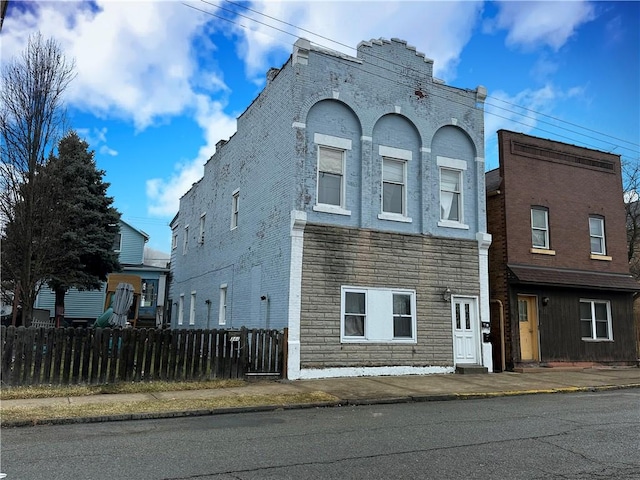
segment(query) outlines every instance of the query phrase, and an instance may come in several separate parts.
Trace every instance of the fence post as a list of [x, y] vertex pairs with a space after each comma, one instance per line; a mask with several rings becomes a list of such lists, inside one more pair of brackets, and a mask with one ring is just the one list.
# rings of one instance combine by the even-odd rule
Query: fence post
[[281, 353], [281, 370], [283, 379], [288, 379], [288, 329], [289, 328], [285, 327], [283, 333], [283, 341]]
[[240, 346], [241, 364], [240, 364], [242, 379], [247, 375], [250, 359], [249, 357], [250, 353], [249, 348], [248, 333], [248, 329], [242, 326], [240, 334]]

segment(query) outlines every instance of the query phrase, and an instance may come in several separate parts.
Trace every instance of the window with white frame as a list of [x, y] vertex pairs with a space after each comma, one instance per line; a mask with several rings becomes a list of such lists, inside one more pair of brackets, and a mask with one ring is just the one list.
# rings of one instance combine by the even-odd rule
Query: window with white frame
[[196, 293], [194, 290], [192, 293], [191, 291], [190, 304], [189, 321], [189, 325], [195, 325], [196, 303]]
[[597, 216], [590, 216], [589, 221], [590, 237], [591, 253], [595, 255], [606, 255], [605, 234], [604, 218]]
[[533, 248], [546, 249], [550, 249], [549, 236], [548, 209], [541, 207], [532, 207], [531, 210], [532, 244]]
[[461, 199], [462, 195], [461, 182], [461, 171], [444, 168], [440, 168], [440, 188], [441, 220], [461, 223], [462, 219], [461, 210], [462, 204]]
[[581, 336], [583, 340], [613, 340], [610, 301], [600, 300], [580, 299], [580, 312]]
[[239, 190], [235, 190], [232, 195], [232, 210], [231, 225], [231, 229], [235, 229], [238, 225], [239, 203]]
[[318, 203], [323, 204], [344, 207], [344, 197], [343, 193], [344, 187], [344, 150], [320, 146], [318, 150]]
[[463, 172], [467, 170], [467, 163], [461, 160], [438, 156], [437, 159], [437, 164], [439, 168], [440, 194], [440, 220], [438, 224], [440, 226], [459, 228], [469, 228], [464, 223]]
[[172, 235], [172, 250], [177, 249], [178, 241], [178, 235], [175, 231]]
[[317, 183], [315, 211], [347, 215], [351, 213], [346, 208], [346, 184], [345, 180], [347, 151], [351, 150], [352, 144], [350, 139], [315, 133], [314, 142], [317, 146]]
[[178, 325], [183, 325], [184, 313], [184, 294], [181, 294], [179, 298], [178, 309]]
[[416, 335], [415, 290], [350, 287], [343, 286], [342, 290], [341, 309], [341, 342], [402, 342], [415, 343]]
[[115, 234], [113, 245], [113, 250], [116, 252], [120, 252], [121, 250], [122, 234], [119, 232]]
[[188, 249], [189, 228], [189, 226], [188, 225], [184, 227], [184, 231], [183, 248], [183, 255], [187, 253]]
[[383, 158], [383, 168], [382, 179], [383, 183], [382, 204], [382, 212], [402, 215], [406, 215], [406, 161], [389, 158]]
[[202, 244], [204, 243], [205, 235], [205, 225], [206, 213], [204, 213], [200, 216], [199, 231], [199, 243]]
[[218, 321], [219, 325], [226, 325], [227, 307], [227, 284], [223, 284], [220, 286], [219, 303], [219, 319]]

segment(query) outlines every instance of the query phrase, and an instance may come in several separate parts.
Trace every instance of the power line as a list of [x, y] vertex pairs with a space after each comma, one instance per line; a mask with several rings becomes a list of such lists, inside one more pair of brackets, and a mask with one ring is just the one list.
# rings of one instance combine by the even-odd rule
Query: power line
[[[558, 129], [567, 131], [613, 147], [610, 151], [620, 148], [636, 153], [636, 150], [622, 145], [618, 145], [606, 139], [599, 138], [558, 125], [485, 101], [485, 105], [503, 110], [533, 122], [548, 124]], [[570, 122], [561, 119], [493, 96], [488, 97], [535, 114], [603, 136], [632, 145], [640, 146], [635, 143]], [[274, 17], [260, 12], [230, 0], [225, 0], [226, 2], [270, 19], [352, 50], [358, 50], [353, 47]], [[214, 4], [206, 0], [201, 0], [201, 2], [211, 5], [219, 9], [233, 14], [293, 37], [298, 38], [298, 35], [232, 10]], [[558, 134], [539, 127], [485, 110], [487, 114], [543, 132], [576, 142], [573, 138]], [[223, 20], [246, 29], [250, 28], [235, 21], [198, 8], [188, 4], [183, 4], [189, 7], [206, 14]], [[363, 72], [402, 86], [411, 87], [411, 85], [359, 68]], [[396, 72], [381, 65], [372, 65], [378, 68], [395, 74]], [[601, 148], [582, 141], [583, 145], [597, 149]], [[400, 64], [384, 59], [389, 65], [400, 66]], [[449, 101], [467, 106], [465, 103], [446, 98]], [[432, 93], [434, 97], [445, 99], [445, 97]], [[329, 47], [313, 42], [320, 47], [330, 49]], [[375, 58], [382, 59], [382, 57], [371, 54]]]

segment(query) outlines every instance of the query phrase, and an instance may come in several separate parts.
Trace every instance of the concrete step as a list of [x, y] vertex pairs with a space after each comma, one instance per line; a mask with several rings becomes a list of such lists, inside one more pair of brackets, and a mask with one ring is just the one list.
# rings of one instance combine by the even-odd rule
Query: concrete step
[[481, 365], [473, 364], [458, 364], [455, 371], [459, 374], [484, 374], [488, 373], [488, 368]]

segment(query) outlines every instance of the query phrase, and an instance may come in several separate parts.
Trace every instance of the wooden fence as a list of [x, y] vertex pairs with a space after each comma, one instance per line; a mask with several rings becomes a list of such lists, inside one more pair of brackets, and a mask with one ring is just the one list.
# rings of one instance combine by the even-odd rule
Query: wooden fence
[[189, 330], [83, 328], [48, 328], [1, 326], [1, 381], [4, 386], [37, 385], [102, 384], [123, 381], [170, 381], [243, 378], [251, 374], [282, 374], [285, 358], [284, 333], [273, 330]]

